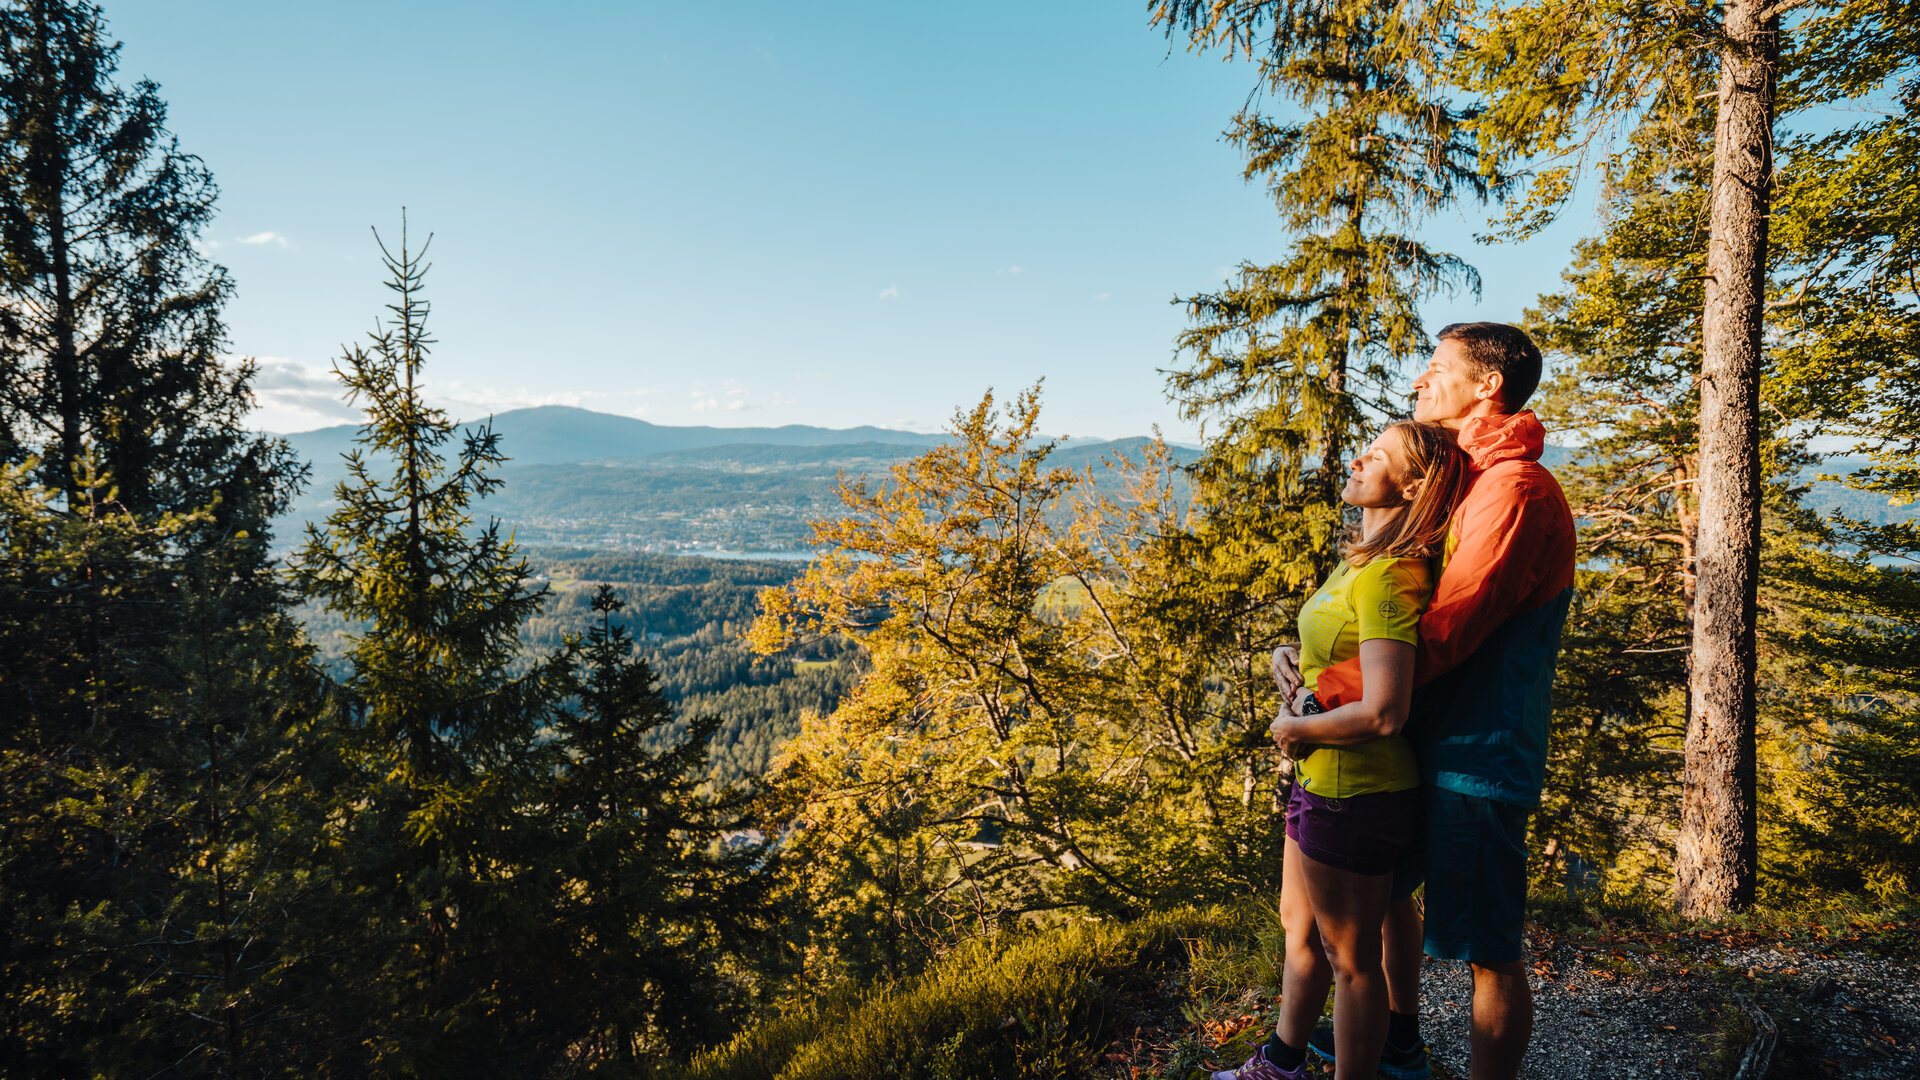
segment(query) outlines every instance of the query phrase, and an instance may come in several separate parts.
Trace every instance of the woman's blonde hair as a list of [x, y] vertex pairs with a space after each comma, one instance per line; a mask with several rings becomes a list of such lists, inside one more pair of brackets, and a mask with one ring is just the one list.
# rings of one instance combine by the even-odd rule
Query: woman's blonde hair
[[1376, 558], [1430, 558], [1442, 552], [1453, 511], [1464, 496], [1470, 479], [1470, 462], [1465, 452], [1459, 448], [1455, 433], [1441, 425], [1408, 420], [1392, 423], [1384, 433], [1398, 433], [1407, 463], [1407, 480], [1419, 485], [1412, 500], [1394, 509], [1386, 522], [1369, 536], [1362, 536], [1356, 524], [1342, 544], [1342, 556], [1356, 568]]

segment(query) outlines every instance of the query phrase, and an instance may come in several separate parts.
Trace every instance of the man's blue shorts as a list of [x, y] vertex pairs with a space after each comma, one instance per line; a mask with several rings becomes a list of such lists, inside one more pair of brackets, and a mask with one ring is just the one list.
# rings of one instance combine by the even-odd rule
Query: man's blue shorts
[[1483, 965], [1519, 962], [1523, 955], [1523, 929], [1526, 892], [1526, 828], [1531, 809], [1426, 785], [1426, 844], [1396, 865], [1392, 897], [1407, 898], [1425, 880], [1425, 953], [1439, 959], [1464, 960]]

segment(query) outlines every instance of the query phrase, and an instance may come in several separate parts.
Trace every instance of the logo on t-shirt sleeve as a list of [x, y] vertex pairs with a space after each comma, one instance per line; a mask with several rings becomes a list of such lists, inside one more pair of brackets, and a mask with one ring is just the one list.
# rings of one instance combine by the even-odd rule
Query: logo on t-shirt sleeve
[[1378, 608], [1381, 618], [1390, 619], [1396, 618], [1400, 613], [1400, 607], [1394, 599], [1389, 598], [1381, 601]]

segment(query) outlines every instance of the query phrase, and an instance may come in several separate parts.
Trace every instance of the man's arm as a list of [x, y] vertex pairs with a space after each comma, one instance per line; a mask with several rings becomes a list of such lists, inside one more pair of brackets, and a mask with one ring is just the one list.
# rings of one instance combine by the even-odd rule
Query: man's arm
[[[1413, 686], [1423, 685], [1453, 669], [1473, 653], [1493, 630], [1540, 594], [1543, 582], [1556, 581], [1549, 595], [1571, 584], [1572, 550], [1571, 521], [1553, 478], [1528, 469], [1483, 477], [1460, 510], [1458, 546], [1442, 572], [1429, 605], [1420, 622], [1420, 642], [1414, 666]], [[1364, 697], [1361, 665], [1351, 660], [1331, 666], [1320, 674], [1314, 698], [1328, 711]]]

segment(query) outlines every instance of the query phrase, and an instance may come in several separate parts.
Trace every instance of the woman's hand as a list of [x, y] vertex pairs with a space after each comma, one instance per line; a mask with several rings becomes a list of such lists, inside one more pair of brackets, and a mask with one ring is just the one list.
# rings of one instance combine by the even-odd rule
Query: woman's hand
[[1270, 724], [1269, 733], [1282, 754], [1288, 759], [1297, 760], [1304, 755], [1307, 749], [1306, 744], [1300, 740], [1294, 729], [1299, 718], [1284, 712]]
[[1299, 651], [1297, 644], [1281, 645], [1272, 652], [1271, 665], [1273, 677], [1285, 697], [1291, 699], [1302, 682], [1298, 669]]

